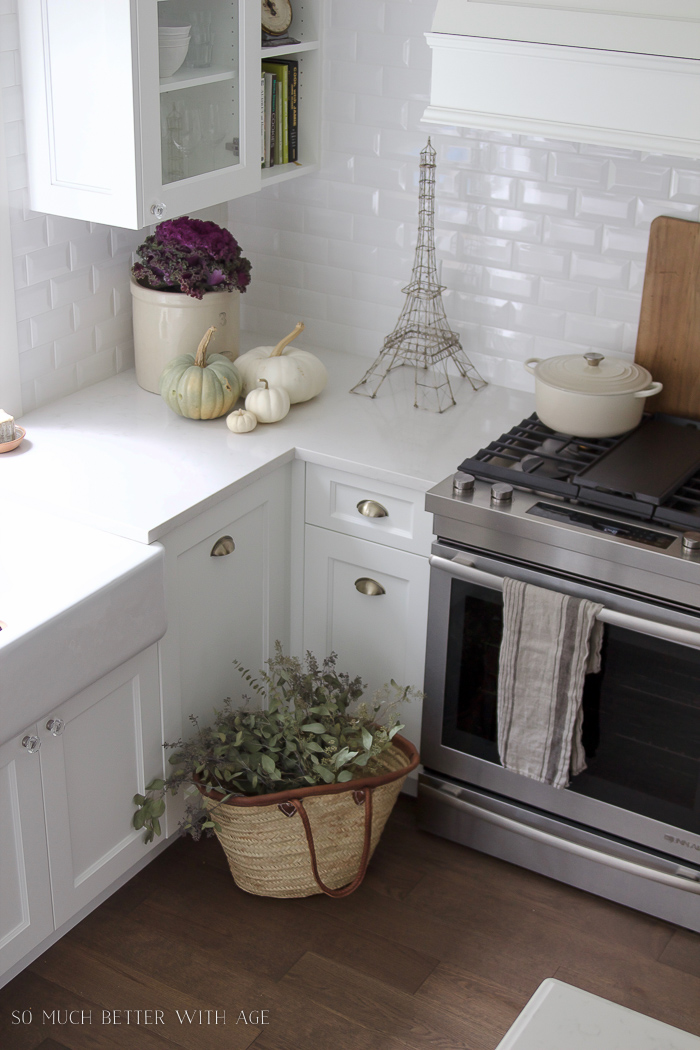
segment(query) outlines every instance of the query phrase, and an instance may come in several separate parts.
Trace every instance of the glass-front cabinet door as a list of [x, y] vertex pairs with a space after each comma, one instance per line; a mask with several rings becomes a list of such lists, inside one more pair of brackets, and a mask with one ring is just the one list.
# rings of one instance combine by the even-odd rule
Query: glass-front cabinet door
[[260, 0], [24, 0], [18, 5], [31, 201], [34, 210], [134, 229], [252, 192], [261, 185]]
[[[142, 93], [141, 151], [144, 158], [141, 209], [146, 222], [171, 217], [256, 190], [260, 183], [260, 96], [259, 83], [260, 25], [259, 3], [241, 0], [140, 0], [138, 7], [139, 58]], [[144, 56], [158, 55], [156, 64]]]

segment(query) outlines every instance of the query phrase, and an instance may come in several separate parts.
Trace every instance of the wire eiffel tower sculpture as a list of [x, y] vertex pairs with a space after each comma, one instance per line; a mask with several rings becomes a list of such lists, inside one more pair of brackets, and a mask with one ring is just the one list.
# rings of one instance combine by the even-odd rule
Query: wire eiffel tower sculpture
[[450, 329], [445, 313], [436, 265], [434, 234], [434, 222], [436, 154], [429, 139], [421, 154], [419, 192], [419, 226], [413, 271], [410, 283], [403, 289], [406, 299], [394, 330], [384, 341], [383, 348], [376, 360], [351, 391], [374, 398], [388, 374], [397, 367], [413, 364], [415, 369], [414, 392], [414, 406], [440, 412], [456, 404], [450, 378], [450, 362], [454, 365], [461, 376], [468, 379], [473, 389], [478, 390], [486, 384], [463, 350], [458, 335]]

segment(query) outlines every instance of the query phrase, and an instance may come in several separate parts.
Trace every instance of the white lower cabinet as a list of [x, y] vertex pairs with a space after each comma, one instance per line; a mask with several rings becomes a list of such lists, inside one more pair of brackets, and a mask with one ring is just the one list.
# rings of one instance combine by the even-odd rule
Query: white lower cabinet
[[53, 925], [39, 754], [22, 746], [22, 739], [28, 743], [32, 737], [38, 742], [38, 728], [32, 725], [23, 735], [10, 740], [0, 748], [0, 974], [12, 967], [53, 931]]
[[[306, 529], [304, 598], [304, 649], [313, 651], [320, 659], [334, 650], [338, 655], [338, 670], [360, 675], [369, 684], [369, 694], [393, 678], [399, 684], [423, 688], [429, 571], [428, 558], [307, 524]], [[401, 720], [407, 725], [402, 733], [418, 745], [420, 737], [421, 712], [419, 704], [415, 703], [402, 709]]]
[[40, 725], [40, 757], [55, 926], [59, 927], [142, 858], [146, 850], [141, 833], [130, 826], [134, 809], [132, 799], [162, 769], [162, 752], [157, 650], [153, 645], [53, 711]]
[[[161, 539], [166, 552], [166, 592], [169, 626], [160, 644], [165, 741], [174, 742], [193, 731], [189, 719], [194, 714], [206, 726], [228, 696], [239, 702], [245, 689], [233, 662], [240, 659], [245, 667], [256, 673], [271, 655], [278, 638], [288, 652], [289, 640], [290, 491], [291, 471], [287, 465], [256, 481]], [[169, 798], [167, 834], [173, 834], [181, 806]]]
[[49, 713], [43, 720], [0, 748], [0, 977], [142, 859], [156, 843], [146, 846], [131, 825], [133, 795], [162, 770], [159, 675], [156, 644], [151, 646]]

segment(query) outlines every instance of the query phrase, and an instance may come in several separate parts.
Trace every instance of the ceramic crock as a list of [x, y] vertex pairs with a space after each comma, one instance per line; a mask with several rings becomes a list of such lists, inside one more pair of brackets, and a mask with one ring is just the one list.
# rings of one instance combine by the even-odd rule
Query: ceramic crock
[[202, 337], [210, 326], [217, 328], [209, 343], [209, 353], [220, 353], [235, 359], [239, 351], [240, 319], [240, 294], [237, 290], [206, 293], [201, 300], [183, 293], [160, 291], [141, 286], [132, 277], [131, 284], [136, 375], [138, 384], [144, 389], [155, 393], [159, 393], [159, 379], [165, 365], [174, 357], [188, 353], [194, 354]]
[[535, 376], [536, 412], [542, 422], [555, 431], [587, 438], [599, 438], [616, 436], [632, 429], [640, 423], [645, 405], [645, 399], [661, 391], [662, 383], [653, 381], [648, 370], [626, 359], [591, 352], [583, 355], [563, 355], [546, 359], [532, 358], [525, 362], [525, 369]]

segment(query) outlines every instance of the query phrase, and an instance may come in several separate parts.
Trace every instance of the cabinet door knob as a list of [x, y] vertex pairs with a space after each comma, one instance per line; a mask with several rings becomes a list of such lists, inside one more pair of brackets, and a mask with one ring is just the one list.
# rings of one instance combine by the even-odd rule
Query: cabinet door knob
[[235, 550], [235, 545], [232, 537], [228, 535], [224, 535], [218, 539], [211, 549], [210, 556], [215, 557], [222, 557], [230, 554]]
[[389, 516], [388, 510], [378, 502], [370, 499], [358, 502], [357, 507], [357, 511], [364, 516], [372, 518], [380, 518]]
[[26, 735], [22, 740], [22, 745], [30, 754], [34, 754], [38, 752], [41, 746], [41, 740], [35, 735]]
[[56, 737], [62, 734], [65, 728], [65, 723], [63, 719], [59, 718], [51, 718], [46, 723], [46, 730]]
[[150, 211], [152, 215], [157, 219], [162, 219], [165, 213], [166, 209], [166, 205], [161, 202], [156, 202], [151, 205]]
[[370, 578], [362, 577], [355, 580], [355, 587], [359, 593], [369, 596], [380, 596], [386, 593], [385, 589], [380, 583]]

